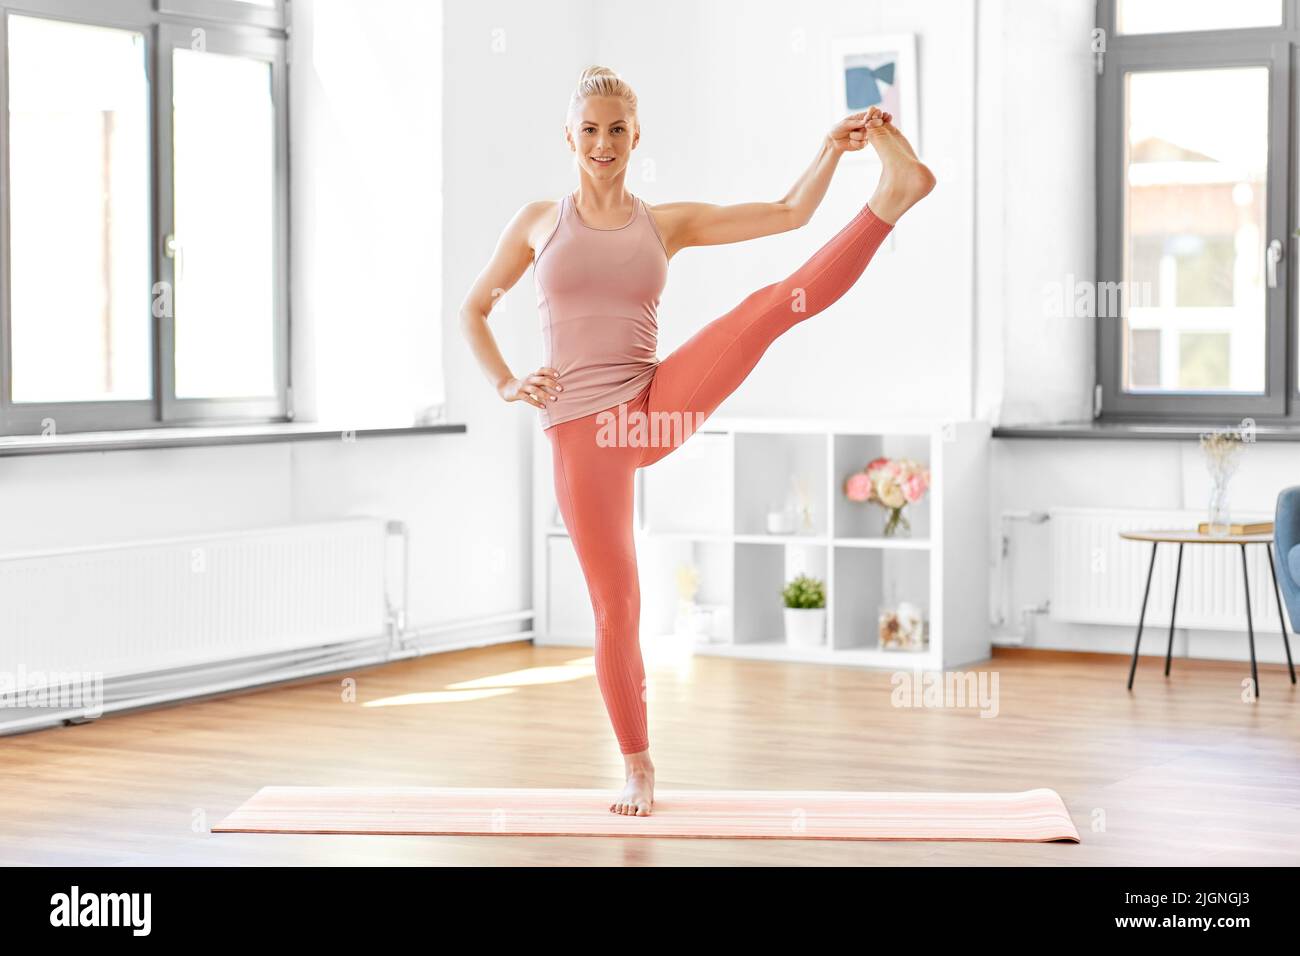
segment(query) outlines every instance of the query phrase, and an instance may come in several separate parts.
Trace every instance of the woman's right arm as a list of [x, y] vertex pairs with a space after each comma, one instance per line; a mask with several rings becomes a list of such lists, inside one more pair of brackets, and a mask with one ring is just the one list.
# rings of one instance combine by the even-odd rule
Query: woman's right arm
[[486, 376], [500, 396], [506, 401], [526, 401], [538, 408], [545, 408], [559, 389], [555, 369], [543, 368], [521, 379], [514, 376], [502, 356], [488, 325], [488, 317], [498, 301], [521, 277], [531, 263], [533, 255], [529, 237], [538, 215], [549, 205], [545, 201], [526, 205], [519, 210], [503, 230], [492, 256], [471, 287], [460, 309], [461, 329]]

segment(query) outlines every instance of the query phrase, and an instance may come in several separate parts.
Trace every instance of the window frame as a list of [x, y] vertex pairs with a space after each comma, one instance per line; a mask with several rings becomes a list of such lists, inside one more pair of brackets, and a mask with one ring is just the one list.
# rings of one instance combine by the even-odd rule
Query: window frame
[[221, 20], [283, 30], [286, 25], [284, 3], [276, 2], [269, 6], [238, 2], [238, 0], [157, 0], [157, 9], [159, 14], [169, 18], [191, 18]]
[[[178, 398], [175, 393], [175, 362], [162, 362], [159, 370], [163, 419], [194, 424], [209, 420], [284, 420], [289, 347], [286, 322], [288, 285], [284, 269], [288, 217], [287, 202], [288, 159], [286, 139], [278, 128], [275, 143], [273, 246], [277, 256], [274, 266], [273, 365], [275, 380], [275, 396], [257, 398]], [[174, 222], [171, 91], [172, 87], [172, 51], [189, 46], [192, 26], [168, 22], [158, 26], [157, 99], [159, 165], [156, 183], [159, 224]], [[287, 100], [284, 44], [262, 36], [249, 36], [206, 26], [206, 51], [254, 58], [270, 63], [272, 91], [277, 128], [280, 123], [280, 105]], [[166, 233], [157, 246], [156, 276], [175, 290], [174, 268], [176, 260], [166, 253]], [[159, 355], [174, 355], [174, 315], [158, 319]]]
[[1265, 289], [1265, 392], [1261, 395], [1198, 391], [1125, 392], [1121, 376], [1122, 317], [1096, 317], [1095, 386], [1100, 409], [1094, 406], [1094, 418], [1100, 422], [1185, 422], [1250, 418], [1265, 422], [1300, 422], [1295, 352], [1300, 338], [1295, 311], [1295, 270], [1290, 268], [1294, 235], [1296, 137], [1300, 124], [1290, 120], [1300, 54], [1300, 0], [1282, 0], [1282, 23], [1277, 26], [1135, 34], [1116, 33], [1118, 0], [1097, 0], [1096, 26], [1104, 32], [1103, 70], [1096, 78], [1096, 267], [1098, 282], [1114, 282], [1123, 297], [1124, 211], [1125, 76], [1130, 72], [1194, 69], [1255, 65], [1269, 68], [1269, 152], [1264, 244], [1278, 237], [1284, 242], [1277, 287]]
[[[279, 0], [272, 9], [229, 0], [0, 0], [0, 365], [0, 435], [44, 434], [50, 421], [59, 433], [238, 423], [281, 422], [293, 420], [290, 345], [288, 39], [288, 2]], [[273, 310], [275, 394], [267, 397], [177, 399], [174, 390], [173, 316], [155, 316], [150, 308], [151, 399], [13, 403], [10, 268], [8, 82], [8, 15], [24, 15], [140, 32], [144, 37], [147, 80], [149, 84], [150, 216], [149, 240], [150, 290], [172, 281], [172, 263], [164, 246], [172, 230], [171, 53], [182, 40], [187, 47], [194, 28], [204, 29], [206, 50], [258, 57], [270, 62], [275, 124]], [[149, 308], [150, 297], [142, 294], [142, 307]]]

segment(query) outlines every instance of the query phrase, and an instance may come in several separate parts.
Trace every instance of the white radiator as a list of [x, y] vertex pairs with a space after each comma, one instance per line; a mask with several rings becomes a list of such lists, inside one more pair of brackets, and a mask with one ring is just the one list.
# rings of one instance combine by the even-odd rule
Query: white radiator
[[[1059, 508], [1050, 510], [1052, 572], [1050, 617], [1064, 621], [1137, 626], [1153, 545], [1119, 538], [1121, 530], [1194, 529], [1205, 517], [1205, 511], [1172, 511]], [[1175, 626], [1246, 632], [1247, 625], [1240, 545], [1230, 545], [1184, 544]], [[1279, 632], [1279, 617], [1266, 546], [1259, 544], [1246, 545], [1252, 618], [1255, 630]], [[1158, 547], [1146, 614], [1146, 628], [1168, 629], [1179, 545], [1163, 542]], [[1234, 513], [1232, 522], [1272, 521], [1272, 514]]]
[[25, 554], [0, 554], [0, 670], [102, 672], [105, 679], [380, 636], [385, 632], [387, 616], [385, 585], [387, 521], [379, 518], [359, 517], [324, 522]]

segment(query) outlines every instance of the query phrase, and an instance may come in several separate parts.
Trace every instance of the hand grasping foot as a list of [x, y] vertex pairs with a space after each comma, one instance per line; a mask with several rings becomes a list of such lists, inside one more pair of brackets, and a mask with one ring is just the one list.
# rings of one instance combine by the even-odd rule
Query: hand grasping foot
[[931, 170], [920, 162], [908, 141], [892, 122], [892, 115], [873, 106], [867, 113], [865, 124], [866, 141], [876, 150], [884, 168], [876, 189], [867, 205], [877, 217], [892, 225], [912, 206], [926, 196], [934, 187], [937, 181]]

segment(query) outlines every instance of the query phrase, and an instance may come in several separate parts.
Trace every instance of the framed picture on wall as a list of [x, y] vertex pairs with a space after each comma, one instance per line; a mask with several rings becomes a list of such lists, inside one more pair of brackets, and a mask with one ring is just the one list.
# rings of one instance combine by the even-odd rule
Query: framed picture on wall
[[[836, 38], [831, 41], [831, 59], [833, 122], [875, 105], [892, 114], [892, 122], [907, 138], [918, 156], [922, 155], [918, 107], [915, 33], [847, 38]], [[869, 147], [843, 155], [842, 160], [878, 163], [875, 151]]]

